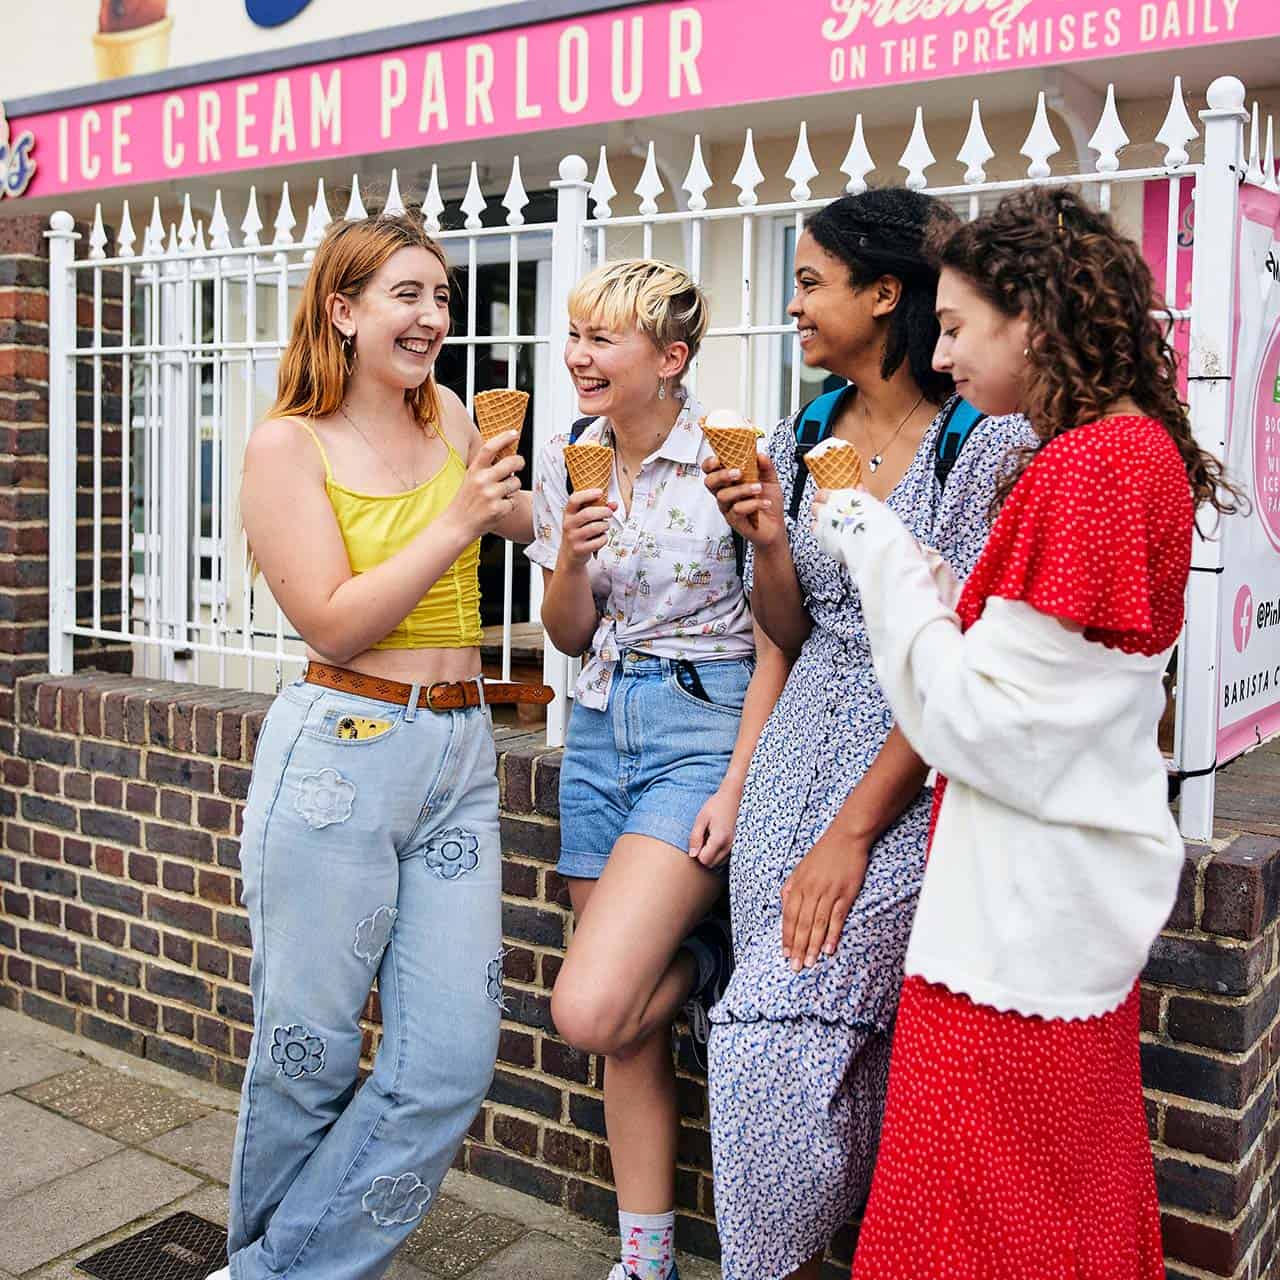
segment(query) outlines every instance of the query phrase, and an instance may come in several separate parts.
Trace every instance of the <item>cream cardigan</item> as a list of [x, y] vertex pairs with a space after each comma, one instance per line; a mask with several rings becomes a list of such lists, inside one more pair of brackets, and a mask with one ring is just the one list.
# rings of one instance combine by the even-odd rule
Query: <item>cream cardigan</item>
[[1127, 997], [1174, 902], [1183, 856], [1182, 841], [1168, 809], [1166, 774], [1156, 741], [1167, 655], [1128, 654], [1085, 639], [1083, 634], [1021, 602], [991, 597], [978, 621], [963, 635], [954, 607], [959, 587], [937, 553], [921, 548], [888, 508], [863, 492], [840, 491], [816, 516], [819, 544], [847, 566], [860, 592], [878, 677], [907, 740], [926, 762], [948, 778], [906, 960], [906, 971], [998, 1009], [1053, 1018], [1085, 1018], [1112, 1011]]

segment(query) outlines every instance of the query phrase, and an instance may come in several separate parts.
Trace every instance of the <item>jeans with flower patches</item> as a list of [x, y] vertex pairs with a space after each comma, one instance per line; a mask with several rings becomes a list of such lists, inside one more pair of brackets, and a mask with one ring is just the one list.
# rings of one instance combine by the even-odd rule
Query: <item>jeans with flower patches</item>
[[[440, 713], [379, 702], [298, 682], [282, 691], [269, 712], [258, 745], [240, 845], [245, 894], [253, 940], [254, 1034], [242, 1092], [231, 1179], [229, 1245], [233, 1280], [368, 1280], [383, 1275], [397, 1247], [426, 1211], [489, 1087], [496, 1055], [502, 1001], [498, 795], [490, 716], [483, 708]], [[362, 1013], [377, 976], [384, 1034], [369, 1079], [357, 1090]]]

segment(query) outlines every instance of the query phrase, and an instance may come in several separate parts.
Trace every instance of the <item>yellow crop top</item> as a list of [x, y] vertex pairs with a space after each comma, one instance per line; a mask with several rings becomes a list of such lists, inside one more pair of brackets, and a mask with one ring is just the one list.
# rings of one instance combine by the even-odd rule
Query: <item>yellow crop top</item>
[[[325, 450], [311, 425], [295, 418], [308, 432], [320, 453], [325, 470], [326, 490], [340, 528], [353, 574], [368, 571], [399, 551], [448, 507], [460, 488], [466, 473], [466, 463], [445, 438], [449, 456], [435, 475], [410, 491], [391, 495], [371, 495], [348, 489], [335, 481]], [[477, 647], [482, 639], [478, 574], [480, 541], [473, 542], [433, 585], [404, 620], [372, 649]]]

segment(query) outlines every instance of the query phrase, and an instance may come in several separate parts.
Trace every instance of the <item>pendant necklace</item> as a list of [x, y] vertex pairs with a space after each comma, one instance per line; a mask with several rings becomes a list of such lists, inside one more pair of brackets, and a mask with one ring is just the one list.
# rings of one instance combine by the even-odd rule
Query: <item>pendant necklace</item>
[[338, 407], [341, 414], [356, 431], [359, 436], [374, 455], [392, 474], [404, 490], [408, 491], [416, 487], [412, 482], [406, 482], [398, 470], [382, 452], [376, 448], [347, 411], [344, 404], [340, 403]]
[[[885, 450], [891, 445], [923, 400], [924, 396], [923, 391], [907, 413], [885, 442], [872, 456], [867, 463], [871, 472], [875, 472], [884, 461], [883, 455]], [[868, 419], [868, 436], [870, 434]]]

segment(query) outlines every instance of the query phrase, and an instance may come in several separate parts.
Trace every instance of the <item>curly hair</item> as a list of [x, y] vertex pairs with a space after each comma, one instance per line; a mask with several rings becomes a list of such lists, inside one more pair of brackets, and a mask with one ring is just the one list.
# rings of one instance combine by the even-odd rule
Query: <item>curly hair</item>
[[902, 283], [902, 295], [890, 318], [880, 374], [887, 381], [905, 362], [913, 379], [930, 403], [941, 404], [955, 391], [950, 375], [933, 370], [932, 358], [940, 330], [935, 314], [938, 267], [929, 257], [926, 246], [932, 233], [955, 224], [955, 216], [947, 206], [928, 196], [903, 188], [881, 188], [839, 198], [810, 216], [804, 227], [823, 250], [846, 265], [853, 288], [863, 288], [888, 275]]
[[1028, 378], [1024, 408], [1039, 442], [1017, 452], [998, 483], [993, 511], [998, 509], [1038, 450], [1062, 433], [1105, 416], [1116, 402], [1127, 397], [1168, 431], [1183, 458], [1196, 506], [1207, 503], [1224, 515], [1241, 509], [1242, 495], [1225, 477], [1221, 462], [1195, 442], [1187, 410], [1177, 390], [1177, 360], [1158, 312], [1168, 312], [1137, 244], [1118, 231], [1110, 216], [1091, 208], [1074, 189], [1036, 186], [1007, 195], [993, 211], [971, 222], [937, 230], [931, 238], [931, 252], [939, 267], [956, 271], [1004, 315], [1028, 319]]

